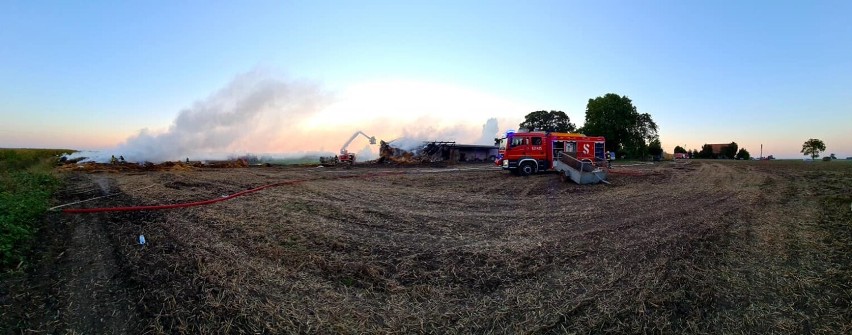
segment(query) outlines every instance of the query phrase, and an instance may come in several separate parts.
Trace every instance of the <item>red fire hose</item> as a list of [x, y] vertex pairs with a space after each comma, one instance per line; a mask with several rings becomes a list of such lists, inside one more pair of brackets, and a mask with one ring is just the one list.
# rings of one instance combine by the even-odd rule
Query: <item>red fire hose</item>
[[[84, 208], [68, 209], [63, 209], [62, 212], [67, 214], [84, 213], [110, 212], [131, 211], [160, 210], [166, 209], [181, 208], [206, 205], [235, 198], [236, 197], [252, 193], [268, 188], [287, 185], [291, 185], [309, 181], [322, 179], [324, 178], [317, 178], [315, 179], [304, 179], [288, 180], [266, 185], [251, 189], [242, 191], [226, 196], [218, 198], [201, 201], [162, 205], [137, 206], [121, 207]], [[364, 178], [371, 177], [398, 174], [405, 173], [400, 171], [390, 172], [374, 173], [362, 175], [351, 175], [339, 176], [332, 179]]]

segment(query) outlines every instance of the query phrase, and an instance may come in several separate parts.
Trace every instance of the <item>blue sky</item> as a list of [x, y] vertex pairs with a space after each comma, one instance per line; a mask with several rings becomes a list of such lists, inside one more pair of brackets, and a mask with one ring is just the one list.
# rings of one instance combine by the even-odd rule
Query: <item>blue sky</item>
[[465, 140], [464, 132], [477, 132], [489, 116], [499, 119], [501, 129], [514, 128], [526, 113], [540, 109], [565, 111], [575, 123], [582, 124], [587, 100], [610, 92], [629, 96], [641, 112], [650, 113], [659, 126], [664, 148], [699, 148], [703, 144], [735, 141], [756, 155], [764, 143], [764, 153], [784, 157], [800, 157], [801, 144], [810, 137], [824, 139], [830, 152], [852, 157], [852, 67], [852, 6], [850, 1], [720, 1], [249, 1], [219, 4], [206, 1], [74, 2], [2, 2], [0, 8], [0, 147], [71, 147], [81, 149], [103, 149], [116, 146], [144, 129], [165, 132], [180, 112], [213, 95], [242, 73], [262, 71], [293, 82], [308, 82], [333, 97], [312, 113], [313, 119], [298, 123], [303, 137], [327, 121], [342, 133], [322, 132], [322, 137], [295, 147], [256, 146], [243, 139], [239, 147], [246, 150], [328, 150], [360, 127], [387, 138], [413, 133], [451, 134]]

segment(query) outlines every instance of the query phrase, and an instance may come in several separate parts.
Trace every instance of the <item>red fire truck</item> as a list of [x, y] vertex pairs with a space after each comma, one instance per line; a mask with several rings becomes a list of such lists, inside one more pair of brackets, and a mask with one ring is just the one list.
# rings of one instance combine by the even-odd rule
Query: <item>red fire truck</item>
[[501, 139], [498, 158], [494, 163], [515, 174], [526, 175], [553, 169], [555, 162], [558, 158], [560, 153], [570, 155], [582, 161], [600, 162], [605, 160], [605, 138], [588, 136], [578, 133], [536, 132], [507, 132], [506, 137]]

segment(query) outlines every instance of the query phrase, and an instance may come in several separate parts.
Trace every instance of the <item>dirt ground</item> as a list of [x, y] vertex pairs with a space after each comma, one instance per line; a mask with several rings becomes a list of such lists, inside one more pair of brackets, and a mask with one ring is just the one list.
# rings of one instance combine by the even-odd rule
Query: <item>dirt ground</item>
[[[170, 204], [211, 199], [284, 180], [295, 182], [205, 206], [154, 211], [48, 215], [34, 267], [25, 278], [6, 284], [8, 293], [0, 297], [2, 319], [11, 332], [128, 333], [506, 333], [669, 332], [714, 333], [724, 332], [851, 333], [852, 325], [852, 164], [841, 162], [805, 164], [801, 162], [687, 161], [649, 165], [615, 166], [608, 185], [583, 186], [561, 182], [554, 173], [519, 178], [486, 164], [436, 168], [356, 167], [352, 169], [265, 167], [222, 169], [191, 168], [167, 171], [63, 172], [67, 182], [55, 201], [59, 204], [106, 195], [112, 196], [70, 206], [76, 208]], [[144, 234], [145, 246], [136, 241]]]

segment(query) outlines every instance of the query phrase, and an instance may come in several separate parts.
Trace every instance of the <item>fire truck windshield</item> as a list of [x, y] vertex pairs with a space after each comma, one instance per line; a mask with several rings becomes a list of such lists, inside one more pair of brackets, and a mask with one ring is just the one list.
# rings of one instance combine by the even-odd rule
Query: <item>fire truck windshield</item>
[[510, 147], [513, 147], [526, 144], [526, 138], [524, 137], [512, 137], [511, 140]]
[[501, 150], [506, 150], [507, 138], [501, 138], [499, 142], [499, 149]]

